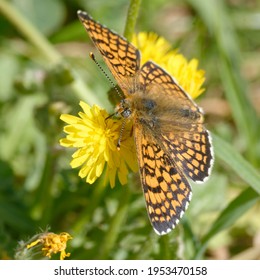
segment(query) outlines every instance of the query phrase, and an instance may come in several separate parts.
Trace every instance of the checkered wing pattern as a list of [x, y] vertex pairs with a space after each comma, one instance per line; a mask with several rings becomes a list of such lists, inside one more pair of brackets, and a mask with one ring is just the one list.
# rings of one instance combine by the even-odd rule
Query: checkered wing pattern
[[126, 94], [125, 88], [131, 87], [131, 77], [134, 77], [136, 73], [140, 67], [140, 52], [130, 43], [123, 37], [114, 32], [106, 27], [95, 21], [86, 13], [78, 10], [78, 15], [85, 28], [93, 42], [101, 54], [106, 63], [117, 82]]
[[155, 231], [159, 234], [166, 234], [175, 227], [184, 213], [188, 205], [192, 195], [189, 183], [170, 156], [166, 153], [155, 138], [151, 136], [150, 131], [146, 131], [143, 126], [141, 126], [137, 123], [134, 130], [140, 171], [140, 175], [143, 188], [146, 205], [149, 217]]
[[[212, 164], [213, 159], [212, 156], [210, 138], [207, 130], [206, 130], [200, 125], [193, 124], [190, 131], [183, 131], [169, 132], [161, 136], [163, 145], [167, 150], [171, 156], [172, 159], [183, 173], [195, 182], [199, 183], [204, 181], [208, 178]], [[194, 130], [192, 133], [192, 129]]]
[[142, 78], [141, 83], [144, 84], [144, 89], [147, 97], [151, 96], [151, 100], [159, 99], [159, 102], [156, 102], [158, 109], [153, 114], [158, 117], [152, 128], [157, 134], [157, 141], [161, 143], [165, 151], [182, 172], [191, 179], [196, 182], [203, 182], [208, 178], [213, 161], [212, 150], [210, 138], [208, 131], [203, 127], [203, 114], [201, 110], [189, 97], [185, 92], [173, 79], [170, 75], [157, 65], [152, 62], [147, 62], [141, 69]]

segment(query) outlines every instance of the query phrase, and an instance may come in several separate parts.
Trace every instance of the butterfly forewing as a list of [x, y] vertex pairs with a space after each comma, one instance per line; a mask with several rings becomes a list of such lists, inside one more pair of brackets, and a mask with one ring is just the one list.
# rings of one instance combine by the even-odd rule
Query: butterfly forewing
[[147, 61], [141, 68], [141, 83], [144, 84], [144, 87], [148, 92], [150, 87], [151, 89], [153, 84], [160, 87], [157, 91], [158, 94], [165, 95], [170, 98], [171, 96], [175, 99], [171, 100], [171, 102], [181, 102], [181, 99], [185, 106], [194, 112], [201, 113], [200, 108], [196, 104], [178, 84], [171, 75], [170, 75], [164, 70], [159, 66], [151, 61]]
[[140, 68], [140, 52], [131, 44], [124, 38], [106, 27], [95, 21], [86, 13], [81, 11], [78, 11], [79, 20], [80, 19], [92, 40], [95, 45], [100, 52], [104, 59], [112, 74], [122, 89], [125, 89], [129, 77], [133, 77]]

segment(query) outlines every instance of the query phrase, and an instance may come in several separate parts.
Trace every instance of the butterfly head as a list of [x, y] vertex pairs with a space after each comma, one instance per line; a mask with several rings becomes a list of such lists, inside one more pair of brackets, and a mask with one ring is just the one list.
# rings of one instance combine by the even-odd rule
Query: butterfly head
[[132, 112], [129, 100], [127, 99], [122, 99], [118, 105], [116, 106], [116, 110], [117, 114], [122, 116], [122, 117], [126, 119], [130, 117], [132, 114]]

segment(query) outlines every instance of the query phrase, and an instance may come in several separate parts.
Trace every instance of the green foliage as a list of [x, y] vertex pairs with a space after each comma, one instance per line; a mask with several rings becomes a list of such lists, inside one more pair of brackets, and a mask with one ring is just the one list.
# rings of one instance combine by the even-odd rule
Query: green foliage
[[[8, 2], [0, 0], [0, 11], [2, 15], [0, 22], [0, 111], [1, 117], [0, 132], [0, 238], [0, 258], [13, 258], [18, 242], [50, 226], [52, 232], [67, 232], [74, 236], [67, 251], [71, 252], [71, 259], [166, 259], [223, 258], [218, 249], [224, 248], [228, 258], [243, 258], [243, 253], [252, 248], [260, 229], [259, 213], [260, 175], [260, 154], [259, 89], [259, 49], [260, 45], [259, 22], [251, 25], [256, 10], [260, 10], [259, 3], [243, 1], [235, 1], [203, 0], [173, 1], [168, 0], [142, 1], [137, 19], [137, 30], [155, 31], [165, 36], [189, 58], [196, 57], [201, 61], [200, 67], [205, 69], [207, 78], [206, 92], [199, 101], [207, 114], [207, 126], [212, 132], [215, 151], [215, 163], [212, 175], [208, 182], [201, 186], [193, 185], [194, 194], [191, 204], [179, 226], [168, 235], [160, 237], [155, 234], [148, 220], [138, 174], [131, 174], [128, 186], [120, 186], [119, 182], [112, 190], [101, 177], [94, 185], [88, 185], [78, 177], [77, 170], [71, 170], [69, 165], [71, 153], [59, 147], [59, 139], [64, 136], [62, 131], [63, 125], [59, 119], [60, 114], [69, 112], [77, 114], [79, 101], [83, 100], [90, 104], [96, 103], [112, 112], [112, 106], [104, 96], [109, 89], [109, 84], [88, 57], [88, 52], [94, 49], [76, 16], [77, 9], [86, 10], [106, 25], [123, 34], [129, 1], [122, 0], [113, 5], [108, 1], [76, 1], [77, 5], [69, 1], [54, 1], [24, 0], [22, 7], [19, 1]], [[231, 249], [238, 243], [237, 238], [249, 240], [251, 244], [240, 242], [238, 250]], [[131, 33], [133, 22], [128, 20], [127, 31]], [[259, 258], [259, 254], [246, 257]], [[241, 25], [243, 18], [247, 24]]]

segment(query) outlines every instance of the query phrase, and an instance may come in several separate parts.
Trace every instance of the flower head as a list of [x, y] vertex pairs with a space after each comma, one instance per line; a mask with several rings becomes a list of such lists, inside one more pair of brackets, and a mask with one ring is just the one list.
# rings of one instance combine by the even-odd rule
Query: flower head
[[154, 33], [150, 33], [140, 32], [134, 36], [132, 42], [141, 52], [142, 57], [141, 64], [144, 64], [146, 61], [151, 60], [159, 65], [163, 68], [178, 81], [178, 83], [193, 99], [200, 95], [205, 89], [201, 88], [205, 80], [205, 71], [197, 69], [198, 65], [198, 59], [193, 59], [189, 61], [181, 54], [176, 50], [172, 50], [170, 43], [163, 38]]
[[57, 234], [49, 232], [47, 233], [42, 233], [38, 235], [37, 236], [36, 240], [32, 241], [31, 243], [27, 245], [27, 249], [29, 249], [33, 247], [37, 247], [39, 245], [43, 246], [42, 247], [41, 251], [42, 250], [45, 256], [51, 258], [52, 254], [56, 254], [56, 253], [60, 252], [60, 260], [64, 260], [65, 258], [70, 256], [70, 253], [66, 253], [65, 250], [67, 245], [67, 241], [73, 238], [69, 235], [69, 234], [65, 232], [58, 234]]
[[128, 137], [131, 133], [131, 123], [126, 124], [121, 142], [120, 150], [117, 149], [117, 143], [120, 136], [120, 132], [122, 125], [122, 121], [110, 118], [107, 112], [95, 105], [91, 107], [84, 102], [80, 102], [80, 106], [84, 111], [79, 113], [79, 117], [77, 117], [66, 114], [61, 115], [61, 119], [69, 124], [63, 130], [68, 134], [66, 138], [60, 140], [60, 144], [65, 147], [74, 147], [78, 149], [72, 156], [71, 167], [76, 168], [82, 166], [79, 172], [79, 176], [82, 178], [86, 178], [86, 182], [91, 184], [95, 182], [98, 177], [100, 177], [105, 168], [111, 186], [114, 187], [116, 175], [118, 177], [121, 184], [126, 184], [127, 181], [128, 167], [134, 171], [137, 171], [137, 162], [134, 150], [134, 143], [132, 137]]

